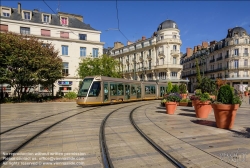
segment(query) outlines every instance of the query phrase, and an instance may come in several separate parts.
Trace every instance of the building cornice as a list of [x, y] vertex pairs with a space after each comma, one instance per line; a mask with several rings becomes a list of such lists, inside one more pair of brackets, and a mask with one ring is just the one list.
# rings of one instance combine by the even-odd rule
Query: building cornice
[[61, 30], [76, 31], [82, 32], [83, 31], [91, 33], [94, 33], [101, 34], [101, 31], [91, 30], [85, 29], [81, 29], [69, 27], [63, 26], [58, 26], [47, 24], [43, 24], [35, 23], [27, 21], [20, 21], [8, 19], [6, 19], [2, 17], [1, 18], [1, 24], [3, 24], [5, 22], [13, 23], [18, 24], [23, 24], [33, 26], [42, 27], [49, 28], [58, 29], [58, 31]]

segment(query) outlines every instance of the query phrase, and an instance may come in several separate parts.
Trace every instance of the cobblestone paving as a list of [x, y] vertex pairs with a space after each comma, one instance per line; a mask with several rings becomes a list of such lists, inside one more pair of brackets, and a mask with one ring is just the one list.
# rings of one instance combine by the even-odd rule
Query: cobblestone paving
[[169, 167], [167, 168], [175, 167], [171, 162], [167, 160], [148, 143], [135, 129], [130, 123], [129, 115], [134, 106], [130, 106], [132, 107], [125, 108], [116, 112], [111, 115], [107, 121], [106, 126], [105, 132], [108, 149], [114, 167], [119, 168], [124, 168], [155, 167], [153, 168], [160, 167]]

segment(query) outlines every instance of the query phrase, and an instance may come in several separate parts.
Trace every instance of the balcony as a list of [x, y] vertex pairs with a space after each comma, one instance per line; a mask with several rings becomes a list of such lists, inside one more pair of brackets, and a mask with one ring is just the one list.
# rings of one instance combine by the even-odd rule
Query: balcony
[[243, 57], [244, 56], [248, 57], [249, 55], [249, 53], [243, 53]]
[[158, 57], [160, 58], [164, 58], [165, 57], [164, 52], [165, 51], [162, 51], [158, 52]]
[[229, 56], [228, 53], [226, 56], [225, 54], [225, 59], [230, 57]]
[[233, 75], [230, 77], [235, 78], [239, 78], [241, 76], [239, 75]]
[[171, 55], [178, 56], [179, 56], [180, 52], [179, 50], [171, 50]]
[[140, 56], [139, 59], [139, 61], [143, 62], [143, 56]]
[[211, 59], [213, 60], [210, 60], [210, 63], [215, 62], [215, 59]]
[[135, 63], [136, 62], [136, 58], [134, 58], [131, 60]]
[[149, 60], [153, 60], [152, 59], [151, 55], [147, 55], [147, 59]]
[[249, 75], [243, 75], [243, 77], [249, 77]]
[[232, 57], [239, 57], [239, 54], [232, 54]]
[[182, 65], [176, 64], [163, 64], [165, 65], [160, 65], [154, 66], [155, 68], [153, 69], [157, 69], [164, 68], [164, 69], [168, 68], [172, 69], [170, 68], [177, 69], [181, 69], [184, 67]]
[[215, 60], [218, 61], [219, 61], [223, 59], [222, 55], [221, 57], [219, 57]]
[[126, 59], [126, 64], [129, 64], [129, 59]]
[[241, 65], [239, 66], [231, 66], [227, 69], [233, 69], [231, 70], [236, 69], [250, 69], [250, 66], [249, 65], [243, 66], [245, 65]]

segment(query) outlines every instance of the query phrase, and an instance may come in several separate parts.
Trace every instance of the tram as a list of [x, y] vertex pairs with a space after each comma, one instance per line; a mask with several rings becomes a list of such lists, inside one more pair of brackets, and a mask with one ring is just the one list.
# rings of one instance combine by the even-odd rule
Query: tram
[[142, 81], [129, 80], [120, 78], [115, 78], [103, 76], [88, 76], [83, 79], [82, 84], [79, 89], [76, 103], [81, 106], [92, 105], [99, 105], [119, 103], [126, 102], [134, 101], [147, 100], [161, 99], [166, 91], [167, 84], [165, 83]]

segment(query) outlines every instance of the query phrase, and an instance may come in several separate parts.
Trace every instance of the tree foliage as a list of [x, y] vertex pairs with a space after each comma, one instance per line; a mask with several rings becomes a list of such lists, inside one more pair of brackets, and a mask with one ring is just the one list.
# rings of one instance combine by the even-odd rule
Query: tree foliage
[[170, 82], [168, 82], [167, 89], [167, 94], [170, 94], [173, 88], [172, 83]]
[[52, 85], [58, 79], [62, 78], [61, 71], [62, 73], [62, 60], [58, 56], [58, 52], [54, 48], [53, 44], [43, 44], [43, 42], [32, 36], [25, 36], [9, 32], [5, 33], [0, 33], [1, 46], [0, 47], [0, 83], [6, 83], [10, 84], [14, 88], [17, 93], [19, 98], [22, 94], [27, 92], [26, 88], [34, 87], [39, 84], [46, 86]]
[[106, 76], [110, 77], [121, 78], [121, 74], [118, 71], [119, 64], [118, 61], [111, 57], [107, 55], [104, 55], [98, 58], [94, 58], [88, 57], [83, 59], [78, 69], [78, 75], [82, 78], [86, 77], [87, 76], [92, 76], [99, 75]]
[[198, 60], [196, 59], [195, 58], [196, 64], [196, 72], [197, 82], [198, 84], [196, 89], [199, 89], [201, 84], [201, 80], [200, 69], [198, 64]]
[[215, 94], [216, 88], [216, 86], [215, 81], [210, 80], [210, 78], [205, 77], [203, 78], [202, 79], [200, 87], [202, 93], [204, 93]]

